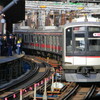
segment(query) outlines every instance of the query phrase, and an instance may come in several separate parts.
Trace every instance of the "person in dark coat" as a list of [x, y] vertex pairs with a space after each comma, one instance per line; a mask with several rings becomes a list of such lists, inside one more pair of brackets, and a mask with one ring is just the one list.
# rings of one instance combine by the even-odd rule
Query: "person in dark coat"
[[8, 52], [7, 54], [8, 50], [7, 45], [7, 37], [8, 36], [4, 35], [3, 36], [2, 45], [3, 43], [2, 48], [2, 55], [4, 56], [8, 56]]
[[17, 53], [16, 52], [17, 46], [16, 48], [17, 42], [17, 38], [15, 34], [13, 34], [12, 37], [12, 49], [13, 53]]
[[13, 42], [12, 34], [10, 34], [7, 42], [8, 50], [8, 56], [12, 56], [12, 54]]
[[2, 39], [3, 41], [2, 36], [0, 33], [0, 57], [2, 54], [2, 46], [3, 44], [2, 41], [3, 43]]

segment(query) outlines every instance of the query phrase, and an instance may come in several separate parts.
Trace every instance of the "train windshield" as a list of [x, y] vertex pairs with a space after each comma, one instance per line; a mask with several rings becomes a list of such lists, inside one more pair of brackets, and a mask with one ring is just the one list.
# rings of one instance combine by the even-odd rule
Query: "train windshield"
[[67, 48], [66, 52], [68, 56], [68, 54], [80, 55], [84, 55], [88, 53], [93, 54], [92, 52], [94, 52], [94, 53], [98, 51], [99, 53], [100, 51], [100, 27], [94, 26], [87, 26], [89, 27], [85, 26], [80, 26], [76, 27], [71, 27], [67, 29], [66, 30], [66, 44]]
[[85, 52], [86, 48], [85, 43], [86, 45], [85, 37], [86, 31], [86, 27], [73, 27], [75, 28], [70, 28], [66, 30], [66, 38], [67, 50], [67, 54], [74, 54], [72, 53], [76, 54], [80, 52]]
[[84, 51], [85, 49], [85, 39], [81, 37], [79, 38], [80, 37], [75, 37], [75, 44], [74, 42], [75, 46], [75, 51]]
[[100, 51], [100, 27], [95, 27], [91, 26], [93, 27], [88, 27], [88, 45], [89, 43], [88, 50], [91, 51]]

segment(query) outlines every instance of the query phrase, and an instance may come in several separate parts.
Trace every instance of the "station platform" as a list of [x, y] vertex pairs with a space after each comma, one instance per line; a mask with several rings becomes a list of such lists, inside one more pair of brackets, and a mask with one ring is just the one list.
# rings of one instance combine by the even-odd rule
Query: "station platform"
[[0, 56], [0, 64], [8, 62], [14, 60], [18, 59], [24, 56], [25, 55], [24, 51], [22, 54], [18, 55], [19, 54], [14, 54], [11, 56]]
[[0, 86], [2, 86], [2, 85], [7, 83], [11, 81], [13, 79], [15, 79], [22, 75], [24, 72], [23, 71], [24, 67], [23, 58], [25, 55], [25, 54], [23, 51], [22, 54], [18, 55], [19, 54], [14, 54], [11, 56], [0, 56]]

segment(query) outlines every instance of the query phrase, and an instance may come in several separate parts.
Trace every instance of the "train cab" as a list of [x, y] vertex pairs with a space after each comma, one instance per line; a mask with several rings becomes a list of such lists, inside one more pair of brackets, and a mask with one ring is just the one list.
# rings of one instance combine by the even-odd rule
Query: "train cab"
[[64, 34], [63, 39], [64, 37], [63, 46], [63, 67], [65, 74], [66, 79], [67, 81], [84, 82], [91, 82], [100, 81], [100, 80], [97, 79], [100, 77], [100, 70], [99, 72], [100, 66], [100, 23], [98, 22], [80, 22], [76, 23], [71, 23], [65, 26], [64, 30]]

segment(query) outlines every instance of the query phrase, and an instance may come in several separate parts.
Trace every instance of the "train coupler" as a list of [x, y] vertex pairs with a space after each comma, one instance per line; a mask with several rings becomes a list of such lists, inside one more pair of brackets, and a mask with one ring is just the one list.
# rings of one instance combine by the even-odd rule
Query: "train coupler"
[[79, 73], [85, 76], [85, 77], [89, 77], [90, 75], [90, 73], [96, 73], [93, 67], [91, 66], [82, 66], [78, 68], [77, 73]]

